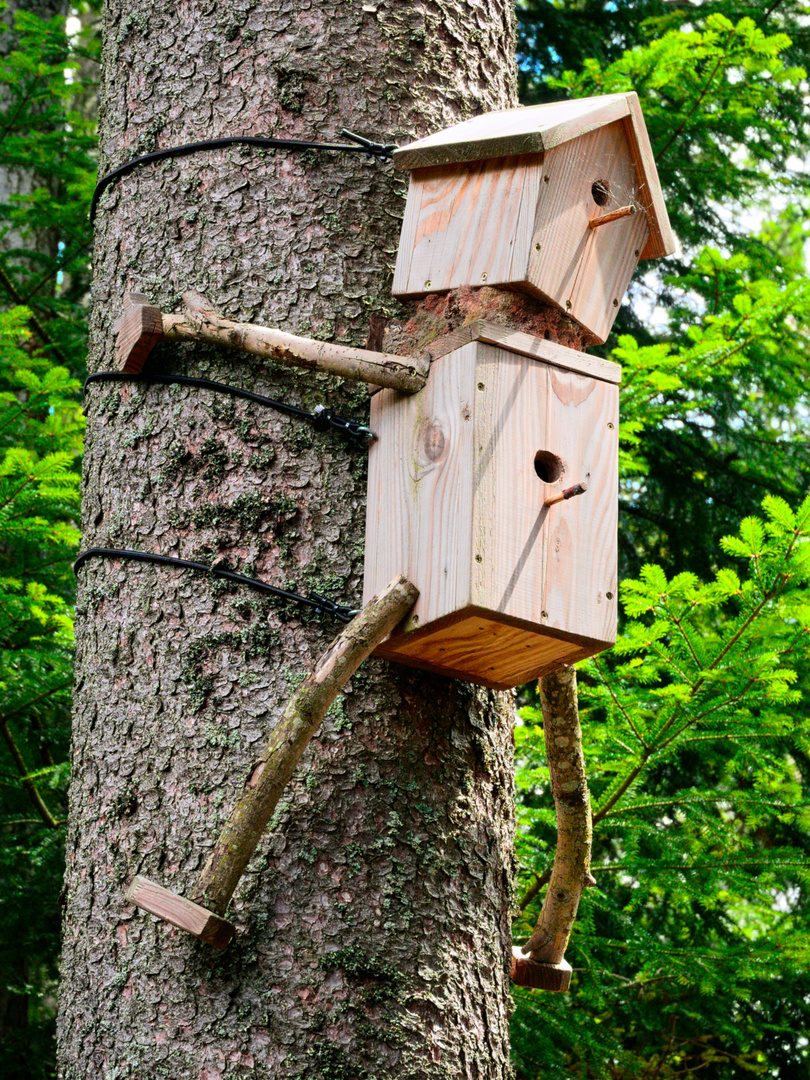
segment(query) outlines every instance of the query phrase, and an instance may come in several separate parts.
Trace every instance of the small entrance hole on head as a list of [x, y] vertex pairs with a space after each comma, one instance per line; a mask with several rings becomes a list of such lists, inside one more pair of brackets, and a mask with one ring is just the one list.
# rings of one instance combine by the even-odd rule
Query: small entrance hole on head
[[610, 192], [609, 181], [602, 179], [596, 181], [592, 184], [591, 191], [592, 196], [597, 205], [601, 206], [605, 206], [609, 200]]
[[535, 454], [534, 463], [534, 468], [537, 475], [545, 484], [553, 483], [560, 479], [564, 471], [564, 463], [559, 457], [550, 452], [544, 450], [540, 450]]

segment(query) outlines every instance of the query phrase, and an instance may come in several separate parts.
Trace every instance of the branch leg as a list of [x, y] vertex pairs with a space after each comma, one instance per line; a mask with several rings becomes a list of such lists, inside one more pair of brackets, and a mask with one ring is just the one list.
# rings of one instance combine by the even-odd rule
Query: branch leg
[[537, 926], [524, 947], [513, 949], [512, 980], [517, 984], [558, 991], [567, 990], [570, 983], [571, 970], [564, 957], [583, 887], [592, 883], [590, 872], [592, 821], [577, 703], [576, 674], [574, 668], [566, 667], [541, 677], [540, 693], [544, 722], [545, 745], [550, 769], [558, 827], [557, 846], [553, 869]]

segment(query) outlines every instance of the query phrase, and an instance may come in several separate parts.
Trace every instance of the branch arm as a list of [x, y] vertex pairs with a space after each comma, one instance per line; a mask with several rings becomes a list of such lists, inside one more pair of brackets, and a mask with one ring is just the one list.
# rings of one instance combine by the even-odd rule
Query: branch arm
[[139, 294], [126, 294], [122, 317], [115, 323], [118, 370], [135, 373], [141, 370], [150, 351], [160, 339], [202, 341], [301, 368], [326, 372], [346, 378], [413, 394], [425, 386], [430, 366], [430, 355], [400, 356], [314, 340], [287, 333], [279, 329], [232, 321], [221, 316], [207, 299], [194, 292], [183, 295], [183, 310], [174, 314], [163, 314]]
[[404, 617], [419, 595], [416, 588], [401, 575], [368, 603], [319, 658], [312, 673], [289, 700], [259, 760], [252, 766], [243, 792], [222, 831], [198, 881], [194, 898], [187, 900], [142, 877], [136, 877], [127, 896], [136, 905], [222, 949], [233, 935], [233, 927], [221, 917], [306, 747], [338, 693], [363, 662]]

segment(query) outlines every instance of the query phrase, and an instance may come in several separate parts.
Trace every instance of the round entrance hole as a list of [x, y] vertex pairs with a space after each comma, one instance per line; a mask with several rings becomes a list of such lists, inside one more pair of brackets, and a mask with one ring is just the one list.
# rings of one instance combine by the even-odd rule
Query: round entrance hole
[[607, 180], [601, 179], [596, 181], [592, 184], [591, 193], [593, 198], [597, 205], [601, 206], [605, 206], [609, 200], [610, 192], [610, 186]]
[[548, 451], [540, 450], [536, 454], [534, 460], [534, 468], [537, 475], [543, 482], [548, 484], [553, 483], [560, 479], [564, 472], [564, 463], [559, 457]]

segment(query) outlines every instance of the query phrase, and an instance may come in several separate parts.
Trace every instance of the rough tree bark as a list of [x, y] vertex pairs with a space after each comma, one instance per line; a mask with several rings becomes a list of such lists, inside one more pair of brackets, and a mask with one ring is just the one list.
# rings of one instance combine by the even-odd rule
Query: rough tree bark
[[[123, 561], [92, 560], [80, 570], [73, 764], [60, 1022], [60, 1069], [64, 1080], [97, 1077], [213, 1080], [250, 1074], [283, 1078], [509, 1077], [507, 1034], [512, 842], [511, 698], [372, 660], [359, 673], [309, 749], [228, 911], [239, 935], [222, 955], [126, 904], [126, 884], [139, 872], [181, 893], [191, 887], [279, 709], [335, 631], [307, 615], [189, 572]], [[511, 0], [354, 0], [316, 4], [286, 0], [189, 0], [181, 5], [109, 0], [106, 10], [101, 120], [101, 173], [153, 148], [232, 134], [335, 138], [341, 127], [399, 143], [515, 99]], [[193, 289], [233, 316], [315, 338], [364, 345], [368, 325], [396, 311], [388, 293], [405, 183], [386, 166], [356, 158], [232, 150], [201, 153], [139, 169], [105, 193], [97, 217], [91, 370], [114, 368], [112, 325], [126, 290], [142, 292], [167, 312]], [[356, 603], [361, 591], [365, 479], [365, 452], [246, 403], [174, 386], [90, 386], [83, 518], [84, 546], [127, 547], [190, 558], [224, 558], [235, 569]], [[365, 416], [367, 390], [324, 376], [295, 373], [208, 346], [163, 344], [148, 361], [162, 371], [206, 376], [310, 407], [323, 401], [347, 415]]]

